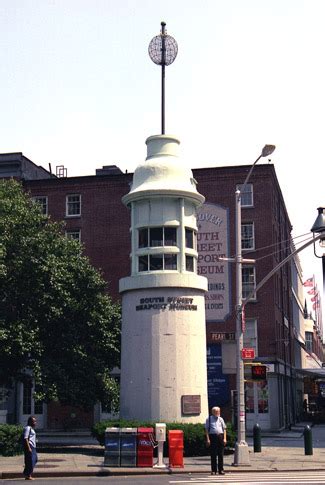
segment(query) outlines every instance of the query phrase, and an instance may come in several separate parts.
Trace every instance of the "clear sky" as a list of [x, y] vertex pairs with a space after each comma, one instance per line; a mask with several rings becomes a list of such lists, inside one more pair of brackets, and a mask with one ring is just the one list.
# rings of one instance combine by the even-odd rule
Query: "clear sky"
[[[0, 0], [0, 153], [19, 151], [36, 163], [45, 166], [64, 164], [70, 176], [92, 174], [103, 165], [116, 164], [123, 170], [133, 171], [146, 154], [145, 138], [160, 132], [160, 69], [148, 58], [148, 45], [152, 37], [159, 34], [161, 21], [167, 22], [167, 32], [178, 41], [179, 51], [176, 61], [166, 69], [166, 132], [180, 137], [182, 154], [192, 168], [213, 166], [247, 164], [254, 162], [265, 143], [275, 144], [277, 148], [272, 157], [293, 228], [293, 238], [308, 233], [317, 215], [317, 207], [325, 204], [324, 124], [325, 102], [325, 64], [324, 57], [325, 35], [325, 0]], [[305, 280], [316, 273], [318, 287], [322, 288], [321, 260], [315, 258], [311, 249], [301, 252]]]

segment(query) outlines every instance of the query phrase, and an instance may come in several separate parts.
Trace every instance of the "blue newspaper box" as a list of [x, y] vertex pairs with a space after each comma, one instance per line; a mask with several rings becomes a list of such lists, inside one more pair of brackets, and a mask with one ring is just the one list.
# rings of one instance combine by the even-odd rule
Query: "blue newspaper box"
[[119, 467], [120, 465], [120, 441], [121, 439], [120, 428], [114, 427], [109, 427], [111, 428], [106, 428], [105, 433], [105, 445], [104, 462], [104, 466]]
[[120, 439], [120, 467], [136, 467], [137, 461], [137, 428], [121, 428]]

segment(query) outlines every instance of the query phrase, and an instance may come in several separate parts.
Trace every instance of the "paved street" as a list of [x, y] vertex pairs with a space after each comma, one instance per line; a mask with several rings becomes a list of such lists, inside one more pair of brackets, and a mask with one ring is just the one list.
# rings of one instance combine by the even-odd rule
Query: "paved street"
[[[76, 485], [87, 482], [93, 484], [98, 483], [100, 484], [105, 482], [109, 485], [115, 484], [120, 485], [126, 484], [139, 485], [205, 485], [223, 484], [228, 485], [268, 484], [281, 485], [290, 484], [292, 485], [297, 484], [324, 485], [325, 481], [325, 471], [307, 472], [301, 471], [293, 474], [292, 472], [260, 472], [230, 473], [222, 477], [205, 474], [191, 475], [193, 474], [182, 474], [176, 477], [166, 476], [147, 476], [99, 477], [61, 478], [55, 478], [41, 479], [37, 480], [37, 484], [45, 484], [52, 485], [58, 483], [62, 485]], [[19, 483], [22, 479], [10, 479], [6, 483]], [[0, 483], [5, 483], [4, 479]]]

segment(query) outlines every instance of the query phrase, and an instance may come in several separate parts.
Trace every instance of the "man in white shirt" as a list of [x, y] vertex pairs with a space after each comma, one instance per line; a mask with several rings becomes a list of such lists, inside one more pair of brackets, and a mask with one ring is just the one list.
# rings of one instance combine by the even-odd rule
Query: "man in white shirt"
[[36, 419], [33, 415], [28, 418], [27, 426], [24, 429], [23, 434], [24, 442], [24, 446], [25, 466], [23, 474], [25, 475], [25, 480], [35, 480], [32, 476], [33, 471], [35, 466], [37, 462], [36, 441], [36, 434], [35, 429], [36, 423]]
[[[226, 444], [226, 425], [223, 419], [220, 415], [220, 407], [213, 407], [211, 411], [211, 415], [207, 419], [205, 424], [206, 444], [210, 447], [211, 465], [211, 474], [217, 474], [217, 468], [220, 475], [224, 475], [223, 464], [224, 447]], [[218, 458], [218, 464], [217, 461], [217, 456]]]

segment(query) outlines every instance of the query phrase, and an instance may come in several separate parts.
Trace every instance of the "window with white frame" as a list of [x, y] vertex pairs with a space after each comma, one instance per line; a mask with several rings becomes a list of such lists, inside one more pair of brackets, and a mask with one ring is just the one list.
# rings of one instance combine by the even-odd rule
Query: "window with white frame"
[[255, 356], [258, 356], [257, 339], [257, 320], [255, 319], [246, 319], [245, 323], [246, 329], [245, 327], [245, 331], [243, 334], [244, 344], [244, 348], [253, 348], [255, 351]]
[[41, 212], [43, 215], [47, 215], [48, 213], [48, 197], [46, 196], [35, 196], [31, 198], [33, 202], [39, 205]]
[[66, 216], [70, 217], [74, 217], [82, 215], [81, 214], [81, 195], [79, 194], [72, 194], [66, 196]]
[[311, 332], [305, 332], [305, 341], [306, 349], [308, 352], [312, 352], [313, 350], [313, 333]]
[[[138, 229], [138, 249], [161, 248], [161, 252], [157, 253], [155, 252], [144, 254], [140, 254], [138, 257], [138, 272], [150, 271], [177, 270], [177, 254], [178, 250], [177, 245], [177, 227], [173, 226], [161, 226], [159, 227], [147, 227]], [[169, 247], [168, 252], [164, 252], [164, 247]], [[175, 252], [171, 252], [171, 248], [175, 248]]]
[[[251, 266], [246, 266], [245, 264], [242, 269], [242, 295], [243, 299], [246, 299], [254, 290], [256, 286], [256, 284], [255, 267]], [[252, 299], [256, 299], [256, 295], [253, 295]]]
[[251, 221], [251, 223], [242, 223], [241, 228], [242, 249], [245, 250], [254, 250], [255, 248], [254, 229], [254, 225]]
[[81, 240], [81, 230], [79, 229], [70, 229], [65, 231], [66, 237], [69, 239], [76, 240], [80, 242]]
[[194, 272], [194, 257], [190, 255], [186, 255], [186, 271], [193, 272]]
[[[180, 251], [177, 238], [177, 226], [161, 226], [159, 227], [147, 227], [138, 229], [138, 241], [137, 245], [138, 255], [138, 272], [153, 271], [162, 271], [167, 270], [178, 271], [178, 255]], [[196, 248], [196, 230], [189, 228], [185, 228], [185, 244], [189, 253]], [[185, 254], [185, 271], [194, 272], [196, 265], [196, 257], [191, 254]], [[156, 248], [159, 248], [158, 253]]]
[[186, 226], [185, 231], [185, 244], [186, 248], [189, 248], [196, 249], [196, 238], [197, 236], [196, 231], [195, 231], [191, 228], [187, 228]]
[[[251, 184], [246, 184], [246, 185], [243, 192], [242, 191], [240, 197], [241, 201], [241, 207], [253, 207], [253, 185]], [[237, 187], [236, 185], [237, 190], [242, 190], [243, 185], [238, 184]]]
[[170, 226], [166, 226], [164, 227], [160, 227], [142, 228], [138, 230], [138, 247], [141, 248], [151, 247], [172, 246], [177, 246], [177, 228]]
[[138, 257], [138, 272], [149, 271], [175, 270], [177, 270], [177, 254], [166, 254], [160, 253], [158, 254], [142, 255]]

